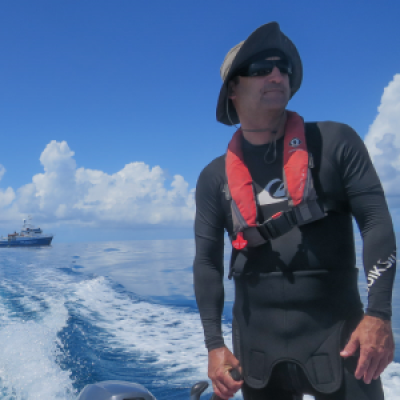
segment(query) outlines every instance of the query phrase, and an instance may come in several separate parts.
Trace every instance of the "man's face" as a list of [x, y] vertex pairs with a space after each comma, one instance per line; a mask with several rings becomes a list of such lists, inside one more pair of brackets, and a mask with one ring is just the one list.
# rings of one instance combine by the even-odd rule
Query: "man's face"
[[[285, 109], [290, 98], [291, 92], [290, 88], [289, 75], [281, 71], [275, 66], [269, 74], [264, 76], [252, 76], [250, 77], [240, 76], [235, 79], [237, 80], [229, 82], [230, 94], [229, 98], [233, 101], [233, 103], [239, 116], [244, 113], [250, 115], [255, 112], [264, 111], [279, 111]], [[268, 57], [267, 60], [279, 60], [281, 57]]]

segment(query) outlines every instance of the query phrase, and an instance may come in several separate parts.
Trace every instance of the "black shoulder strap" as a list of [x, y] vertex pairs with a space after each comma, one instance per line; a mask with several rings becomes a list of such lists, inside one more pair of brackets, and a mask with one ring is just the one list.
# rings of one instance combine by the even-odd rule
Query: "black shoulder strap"
[[315, 189], [320, 200], [324, 208], [325, 212], [332, 211], [340, 213], [346, 213], [349, 211], [347, 205], [337, 199], [333, 199], [325, 195], [320, 178], [320, 171], [323, 157], [322, 146], [323, 148], [322, 141], [323, 141], [321, 132], [317, 122], [305, 122], [305, 133], [307, 142], [308, 150], [312, 157], [314, 164], [311, 170]]

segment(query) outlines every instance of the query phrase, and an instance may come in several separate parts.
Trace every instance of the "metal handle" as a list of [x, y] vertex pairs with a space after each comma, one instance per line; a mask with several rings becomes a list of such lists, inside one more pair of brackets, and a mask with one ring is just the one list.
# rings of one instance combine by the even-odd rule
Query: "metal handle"
[[[243, 377], [239, 371], [238, 369], [233, 369], [229, 371], [229, 372], [233, 380], [234, 379], [236, 381], [240, 381], [244, 378]], [[211, 397], [210, 396], [210, 400], [222, 400], [221, 398], [214, 393], [213, 393]]]
[[192, 386], [190, 396], [190, 400], [199, 400], [202, 393], [207, 389], [209, 385], [208, 382], [204, 381], [200, 381]]
[[241, 374], [238, 369], [233, 369], [229, 371], [231, 376], [235, 381], [239, 381], [243, 380], [243, 376]]

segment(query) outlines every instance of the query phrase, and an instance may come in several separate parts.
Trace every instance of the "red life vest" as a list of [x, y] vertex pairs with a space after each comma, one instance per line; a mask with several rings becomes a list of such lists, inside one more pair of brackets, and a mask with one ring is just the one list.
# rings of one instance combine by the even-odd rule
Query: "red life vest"
[[244, 162], [242, 148], [242, 130], [238, 129], [229, 143], [226, 158], [226, 170], [228, 185], [232, 199], [231, 203], [234, 233], [235, 237], [231, 244], [239, 251], [247, 246], [257, 246], [263, 244], [267, 241], [283, 235], [295, 226], [299, 226], [323, 218], [325, 214], [318, 203], [310, 168], [311, 160], [307, 148], [303, 119], [297, 113], [287, 111], [287, 120], [285, 126], [283, 168], [284, 184], [288, 199], [289, 210], [279, 212], [267, 220], [260, 224], [258, 220], [256, 198], [253, 186], [253, 180]]

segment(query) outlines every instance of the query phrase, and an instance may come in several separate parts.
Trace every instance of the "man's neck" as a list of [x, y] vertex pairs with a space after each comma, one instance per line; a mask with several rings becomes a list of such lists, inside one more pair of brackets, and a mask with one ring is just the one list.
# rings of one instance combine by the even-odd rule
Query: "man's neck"
[[252, 144], [259, 145], [269, 143], [278, 139], [284, 135], [284, 129], [286, 122], [286, 111], [284, 110], [271, 115], [263, 115], [258, 118], [240, 118], [242, 132], [246, 140]]

